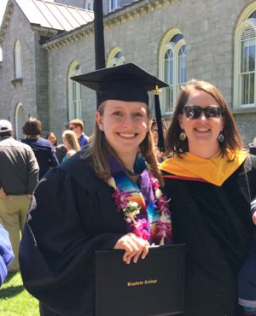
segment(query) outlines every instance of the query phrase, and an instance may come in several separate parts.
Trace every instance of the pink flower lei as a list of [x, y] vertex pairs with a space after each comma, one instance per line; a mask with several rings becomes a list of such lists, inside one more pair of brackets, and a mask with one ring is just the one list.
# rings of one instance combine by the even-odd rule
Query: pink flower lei
[[[112, 177], [108, 180], [108, 184], [115, 189], [115, 191], [112, 196], [114, 198], [118, 213], [119, 212], [123, 212], [125, 220], [129, 225], [132, 232], [137, 236], [146, 240], [150, 239], [149, 229], [149, 225], [148, 221], [144, 218], [136, 218], [141, 212], [141, 207], [139, 203], [132, 200], [132, 194], [123, 192], [116, 184], [114, 178]], [[169, 200], [162, 194], [158, 180], [154, 178], [150, 172], [149, 173], [150, 183], [154, 192], [155, 200], [155, 208], [158, 214], [158, 219], [155, 225], [157, 242], [162, 245], [171, 241], [172, 237], [172, 228], [169, 208], [168, 207]]]

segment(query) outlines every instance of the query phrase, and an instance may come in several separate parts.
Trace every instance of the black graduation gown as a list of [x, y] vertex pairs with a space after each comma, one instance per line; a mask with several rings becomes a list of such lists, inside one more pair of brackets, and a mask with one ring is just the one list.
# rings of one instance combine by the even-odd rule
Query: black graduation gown
[[172, 215], [174, 243], [186, 243], [186, 283], [185, 316], [235, 316], [242, 315], [241, 309], [237, 303], [237, 277], [239, 269], [247, 256], [253, 228], [250, 209], [250, 198], [246, 173], [249, 178], [255, 179], [251, 194], [256, 195], [256, 162], [253, 158], [253, 165], [248, 165], [245, 169], [243, 164], [236, 172], [219, 187], [209, 183], [165, 178], [165, 188], [170, 199], [170, 210]]
[[36, 188], [29, 212], [29, 218], [24, 230], [19, 255], [21, 273], [25, 287], [30, 293], [59, 314], [67, 316], [94, 316], [94, 254], [95, 250], [108, 249], [113, 249], [118, 239], [126, 233], [126, 223], [121, 212], [117, 213], [114, 200], [111, 196], [115, 190], [96, 177], [90, 163], [80, 159], [80, 152], [69, 159], [63, 164], [47, 173]]

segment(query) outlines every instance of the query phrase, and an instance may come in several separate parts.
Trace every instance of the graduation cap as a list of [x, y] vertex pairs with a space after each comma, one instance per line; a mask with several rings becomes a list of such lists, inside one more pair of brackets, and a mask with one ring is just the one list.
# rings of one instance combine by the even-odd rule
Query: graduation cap
[[130, 102], [135, 101], [140, 102], [149, 103], [148, 91], [154, 90], [155, 94], [155, 112], [159, 136], [159, 142], [158, 146], [162, 152], [164, 149], [164, 145], [161, 118], [161, 113], [159, 101], [159, 88], [168, 87], [168, 84], [160, 80], [156, 77], [150, 74], [138, 66], [132, 63], [128, 63], [122, 65], [109, 68], [104, 68], [88, 73], [73, 77], [71, 79], [97, 92], [98, 94], [100, 104], [107, 100], [117, 100]]

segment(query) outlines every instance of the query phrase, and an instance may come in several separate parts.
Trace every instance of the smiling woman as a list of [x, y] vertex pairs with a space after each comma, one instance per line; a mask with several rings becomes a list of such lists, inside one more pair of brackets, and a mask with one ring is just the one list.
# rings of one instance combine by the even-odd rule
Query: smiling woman
[[242, 309], [238, 306], [237, 279], [239, 269], [246, 258], [252, 234], [252, 224], [250, 210], [250, 194], [255, 197], [256, 187], [248, 184], [248, 177], [256, 178], [256, 159], [248, 156], [248, 152], [242, 150], [242, 141], [237, 129], [234, 119], [223, 97], [216, 87], [207, 82], [192, 80], [182, 88], [172, 120], [171, 124], [167, 132], [166, 147], [168, 151], [174, 153], [173, 157], [163, 162], [161, 168], [164, 174], [166, 191], [170, 200], [169, 207], [172, 211], [173, 223], [173, 237], [175, 242], [187, 243], [186, 282], [186, 300], [185, 304], [186, 316], [221, 316], [225, 315], [242, 316]]
[[149, 111], [147, 105], [141, 102], [130, 102], [114, 100], [108, 100], [103, 103], [96, 114], [96, 121], [101, 131], [104, 131], [105, 137], [107, 138], [109, 145], [113, 148], [128, 170], [133, 169], [134, 162], [137, 154], [139, 145], [145, 138], [149, 128]]
[[171, 222], [166, 200], [159, 188], [162, 180], [153, 151], [150, 129], [150, 117], [147, 91], [154, 89], [157, 84], [159, 88], [167, 85], [132, 63], [100, 70], [73, 78], [98, 92], [101, 105], [95, 115], [95, 131], [89, 145], [55, 169], [49, 172], [40, 183], [35, 191], [34, 202], [31, 206], [29, 220], [24, 231], [20, 254], [20, 262], [25, 288], [41, 301], [40, 313], [45, 316], [52, 315], [93, 316], [95, 308], [94, 296], [95, 288], [94, 279], [95, 275], [94, 254], [96, 250], [116, 249], [123, 250], [123, 261], [128, 264], [143, 259], [147, 256], [150, 244], [168, 244], [171, 240]]

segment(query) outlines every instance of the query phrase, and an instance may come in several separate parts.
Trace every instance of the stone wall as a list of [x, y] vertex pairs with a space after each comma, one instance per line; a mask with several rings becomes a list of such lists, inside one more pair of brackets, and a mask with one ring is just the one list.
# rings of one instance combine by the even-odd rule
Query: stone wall
[[[36, 100], [36, 89], [35, 66], [35, 49], [34, 34], [24, 15], [21, 11], [18, 6], [15, 5], [4, 36], [4, 40], [2, 44], [3, 54], [3, 59], [1, 72], [3, 77], [0, 83], [1, 88], [0, 107], [0, 114], [1, 118], [9, 118], [15, 126], [15, 110], [18, 103], [22, 103], [26, 116], [30, 115], [37, 115]], [[16, 40], [20, 41], [21, 48], [22, 70], [22, 82], [14, 81], [14, 48]]]
[[[113, 47], [120, 47], [125, 57], [126, 62], [134, 62], [153, 74], [158, 76], [159, 68], [159, 49], [164, 35], [172, 28], [178, 29], [184, 36], [187, 48], [187, 79], [195, 78], [209, 81], [218, 87], [223, 93], [228, 104], [233, 107], [234, 35], [238, 19], [247, 6], [256, 1], [246, 0], [207, 0], [203, 1], [193, 0], [143, 0], [136, 1], [120, 10], [112, 13], [105, 17], [105, 51], [107, 56]], [[68, 70], [71, 63], [75, 60], [79, 63], [82, 69], [82, 73], [94, 70], [95, 66], [93, 23], [89, 24], [71, 32], [60, 36], [44, 46], [38, 45], [39, 34], [33, 33], [20, 10], [15, 6], [3, 43], [3, 61], [0, 76], [0, 116], [13, 118], [15, 106], [19, 101], [24, 105], [26, 116], [30, 113], [41, 118], [47, 128], [55, 131], [60, 136], [68, 121]], [[254, 108], [249, 111], [236, 111], [234, 115], [245, 143], [250, 142], [256, 134], [256, 112]], [[94, 112], [96, 108], [96, 102], [95, 93], [82, 86], [82, 93], [83, 105], [82, 109], [83, 117], [86, 123], [86, 133], [91, 135], [94, 125]], [[13, 79], [13, 44], [18, 37], [21, 41], [23, 64], [23, 82], [15, 88], [11, 83]], [[47, 92], [50, 97], [47, 101]]]

